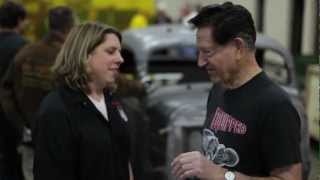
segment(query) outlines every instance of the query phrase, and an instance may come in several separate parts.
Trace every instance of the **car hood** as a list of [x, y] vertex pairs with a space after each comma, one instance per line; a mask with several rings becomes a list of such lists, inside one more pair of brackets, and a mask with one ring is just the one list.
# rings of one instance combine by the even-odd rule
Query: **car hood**
[[186, 125], [191, 126], [198, 125], [202, 125], [205, 118], [206, 109], [206, 105], [207, 99], [212, 83], [192, 83], [190, 84], [184, 84], [168, 86], [160, 88], [149, 96], [150, 100], [148, 104], [148, 108], [155, 108], [162, 112], [165, 116], [169, 118], [170, 123], [177, 123]]

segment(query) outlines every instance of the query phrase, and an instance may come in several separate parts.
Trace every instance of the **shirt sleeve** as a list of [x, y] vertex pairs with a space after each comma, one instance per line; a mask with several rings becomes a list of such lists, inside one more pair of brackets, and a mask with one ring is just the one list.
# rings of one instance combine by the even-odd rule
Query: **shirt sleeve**
[[297, 111], [290, 101], [291, 100], [286, 99], [278, 101], [270, 107], [268, 109], [267, 117], [263, 123], [262, 137], [261, 144], [261, 149], [263, 156], [264, 163], [269, 173], [276, 168], [284, 167], [301, 161], [300, 148], [300, 118]]
[[66, 113], [65, 111], [59, 110], [53, 110], [48, 108], [39, 113], [35, 129], [34, 130], [35, 153], [34, 166], [34, 176], [35, 180], [76, 180], [76, 165], [77, 161], [76, 156], [77, 156], [76, 149], [77, 149], [74, 141], [74, 136], [71, 129], [72, 129]]

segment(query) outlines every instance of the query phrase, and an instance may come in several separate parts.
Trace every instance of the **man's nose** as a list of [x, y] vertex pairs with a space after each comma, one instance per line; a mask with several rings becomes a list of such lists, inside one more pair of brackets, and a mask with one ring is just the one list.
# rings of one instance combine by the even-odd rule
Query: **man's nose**
[[208, 59], [201, 54], [203, 53], [199, 53], [197, 63], [198, 67], [203, 67], [208, 63]]

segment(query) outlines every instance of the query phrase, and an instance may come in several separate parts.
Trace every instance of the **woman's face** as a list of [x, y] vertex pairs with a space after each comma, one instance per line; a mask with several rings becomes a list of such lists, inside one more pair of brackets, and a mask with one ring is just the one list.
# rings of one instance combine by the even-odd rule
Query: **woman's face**
[[121, 50], [121, 44], [118, 37], [114, 33], [109, 33], [104, 36], [104, 41], [99, 45], [89, 54], [88, 65], [88, 73], [90, 78], [90, 82], [96, 88], [101, 89], [110, 87], [114, 87], [115, 85], [116, 78], [119, 72], [119, 66], [123, 63], [123, 59], [120, 52]]

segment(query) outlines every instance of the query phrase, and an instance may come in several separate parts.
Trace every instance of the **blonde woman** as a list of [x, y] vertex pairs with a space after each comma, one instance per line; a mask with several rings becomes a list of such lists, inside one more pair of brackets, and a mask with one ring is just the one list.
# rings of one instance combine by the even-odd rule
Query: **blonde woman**
[[89, 22], [81, 25], [75, 26], [70, 32], [59, 54], [53, 67], [53, 71], [55, 75], [57, 84], [57, 88], [50, 93], [44, 100], [41, 105], [34, 133], [35, 153], [34, 175], [36, 180], [126, 180], [133, 179], [133, 176], [130, 164], [130, 148], [129, 135], [127, 129], [127, 118], [119, 103], [112, 95], [116, 87], [116, 78], [119, 73], [119, 66], [123, 63], [123, 59], [120, 53], [121, 49], [121, 36], [119, 32], [113, 28], [102, 24]]

